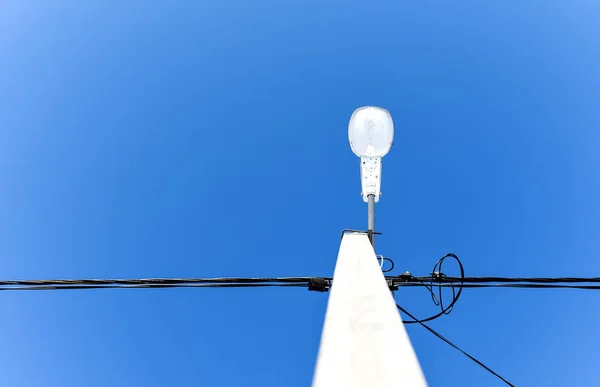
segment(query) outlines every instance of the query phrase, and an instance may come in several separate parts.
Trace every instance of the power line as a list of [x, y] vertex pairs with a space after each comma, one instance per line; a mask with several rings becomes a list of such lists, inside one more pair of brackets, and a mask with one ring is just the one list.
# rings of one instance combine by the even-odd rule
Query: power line
[[[57, 290], [80, 289], [103, 289], [161, 288], [185, 287], [192, 288], [223, 288], [246, 287], [313, 287], [317, 290], [328, 290], [332, 284], [332, 278], [328, 277], [218, 277], [216, 278], [150, 278], [128, 279], [58, 279], [36, 280], [10, 280], [0, 281], [0, 291], [15, 290]], [[400, 276], [386, 276], [391, 287], [425, 287], [431, 294], [435, 304], [441, 306], [445, 314], [449, 313], [460, 295], [460, 291], [465, 288], [519, 288], [542, 289], [571, 289], [600, 290], [600, 277], [526, 277], [522, 278], [508, 277], [449, 277], [437, 274], [433, 282], [431, 276], [425, 277], [415, 277], [404, 274]], [[444, 288], [458, 289], [453, 296], [449, 305], [444, 307], [441, 294], [435, 295], [434, 290], [440, 290]]]
[[[460, 282], [465, 283], [600, 283], [600, 277], [492, 277], [488, 276], [470, 277], [461, 277], [441, 276], [435, 279], [437, 283], [456, 283]], [[425, 281], [429, 281], [431, 277], [430, 276], [424, 277], [409, 277], [401, 275], [394, 278], [402, 278]]]
[[[463, 288], [513, 288], [546, 289], [570, 289], [593, 290], [600, 290], [600, 285], [580, 285], [558, 284], [550, 284], [552, 283], [544, 284], [526, 283], [522, 284], [502, 283], [486, 284], [488, 283], [479, 283], [477, 284], [464, 284], [460, 285], [440, 284], [434, 284], [433, 287], [446, 288], [458, 287]], [[421, 287], [425, 285], [419, 283], [405, 283], [401, 284], [397, 284], [398, 287]]]
[[414, 320], [414, 322], [418, 323], [430, 332], [466, 356], [473, 361], [504, 382], [509, 386], [514, 387], [516, 386], [514, 385], [480, 361], [474, 357], [463, 350], [451, 341], [440, 334], [432, 328], [420, 321], [416, 318], [410, 313], [399, 305], [396, 304], [397, 308], [408, 316]]
[[194, 283], [307, 283], [315, 277], [218, 277], [214, 278], [152, 278], [130, 279], [61, 279], [39, 280], [10, 280], [0, 281], [0, 286], [11, 285], [20, 285], [24, 286], [33, 285], [101, 285], [124, 284], [128, 285], [141, 284], [171, 284]]
[[288, 283], [264, 283], [230, 284], [226, 283], [220, 284], [183, 284], [133, 284], [129, 285], [125, 284], [107, 285], [40, 285], [26, 286], [0, 287], [0, 291], [19, 290], [71, 290], [94, 289], [130, 289], [153, 288], [239, 288], [262, 287], [304, 287], [308, 286], [304, 284]]
[[442, 280], [442, 282], [446, 282], [461, 281], [465, 283], [478, 282], [478, 283], [489, 282], [516, 283], [514, 282], [548, 283], [580, 283], [584, 282], [593, 283], [600, 283], [600, 277], [491, 277], [466, 277], [462, 278], [454, 277], [447, 277]]
[[0, 281], [0, 291], [19, 290], [69, 290], [92, 289], [122, 289], [145, 288], [219, 288], [262, 287], [309, 287], [315, 281], [314, 277], [284, 277], [270, 278], [256, 277], [244, 278], [235, 277], [231, 278], [156, 278], [134, 279], [70, 279], [48, 280], [20, 280]]

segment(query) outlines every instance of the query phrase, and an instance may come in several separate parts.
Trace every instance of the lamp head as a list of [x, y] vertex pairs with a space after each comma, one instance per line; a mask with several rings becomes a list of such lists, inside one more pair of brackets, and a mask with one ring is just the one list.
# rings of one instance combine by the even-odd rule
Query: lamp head
[[353, 152], [360, 157], [382, 157], [388, 153], [392, 145], [394, 132], [393, 122], [390, 113], [385, 109], [379, 107], [369, 106], [356, 109], [351, 116], [348, 129], [349, 142]]
[[356, 109], [351, 116], [348, 129], [349, 142], [353, 152], [360, 157], [361, 169], [361, 183], [363, 200], [368, 203], [368, 197], [373, 195], [375, 202], [379, 202], [381, 181], [382, 164], [381, 163], [382, 157], [388, 153], [392, 145], [394, 132], [393, 122], [390, 113], [381, 107], [367, 106]]

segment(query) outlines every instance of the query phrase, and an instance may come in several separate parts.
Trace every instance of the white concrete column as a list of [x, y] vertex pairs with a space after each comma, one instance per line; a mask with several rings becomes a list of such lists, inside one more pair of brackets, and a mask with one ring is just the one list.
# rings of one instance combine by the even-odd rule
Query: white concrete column
[[425, 379], [407, 333], [367, 235], [359, 233], [345, 234], [341, 243], [333, 279], [312, 387], [418, 387], [427, 386]]

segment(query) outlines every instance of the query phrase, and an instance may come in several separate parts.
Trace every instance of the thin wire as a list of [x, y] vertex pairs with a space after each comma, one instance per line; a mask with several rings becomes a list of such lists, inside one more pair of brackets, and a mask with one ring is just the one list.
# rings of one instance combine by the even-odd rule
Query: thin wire
[[[378, 255], [376, 256], [377, 260], [381, 260], [380, 268], [381, 268], [383, 273], [391, 272], [395, 267], [395, 264], [393, 260], [382, 255]], [[386, 261], [390, 262], [391, 266], [391, 267], [385, 270], [383, 270], [384, 262]]]
[[430, 332], [448, 344], [452, 347], [460, 352], [476, 363], [501, 380], [507, 384], [508, 386], [515, 387], [515, 385], [511, 383], [480, 361], [474, 357], [463, 350], [455, 344], [448, 339], [443, 336], [432, 328], [420, 321], [416, 318], [410, 313], [399, 305], [396, 304], [397, 308], [408, 316], [414, 320], [414, 322], [418, 323]]
[[[412, 321], [408, 320], [403, 322], [406, 324], [411, 324], [431, 321], [448, 314], [453, 310], [454, 306], [459, 299], [462, 293], [462, 283], [461, 279], [464, 278], [464, 267], [458, 256], [452, 253], [448, 253], [437, 261], [429, 278], [429, 286], [426, 285], [421, 278], [427, 281], [427, 277], [409, 277], [419, 282], [413, 286], [425, 286], [431, 294], [434, 304], [440, 307], [440, 312], [424, 319]], [[460, 270], [460, 277], [455, 280], [461, 284], [449, 283], [449, 286], [452, 290], [452, 302], [446, 307], [444, 307], [443, 300], [442, 287], [438, 287], [438, 296], [436, 296], [433, 290], [434, 282], [439, 282], [447, 276], [443, 272], [443, 262], [450, 257], [457, 262]], [[397, 285], [404, 285], [401, 281]], [[455, 290], [458, 286], [458, 291]]]

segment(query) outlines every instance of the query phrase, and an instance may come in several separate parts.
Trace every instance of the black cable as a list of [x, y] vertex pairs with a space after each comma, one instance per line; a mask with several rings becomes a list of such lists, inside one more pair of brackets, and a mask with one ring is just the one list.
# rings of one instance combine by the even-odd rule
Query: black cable
[[[516, 283], [520, 282], [539, 283], [600, 283], [600, 277], [491, 277], [487, 276], [477, 277], [452, 277], [446, 276], [437, 281], [441, 283], [452, 283], [456, 282], [469, 283], [489, 283], [493, 282], [506, 283]], [[411, 279], [428, 281], [430, 277], [413, 277]]]
[[[387, 276], [386, 280], [394, 287], [405, 286], [412, 286], [425, 287], [431, 294], [435, 304], [441, 307], [440, 313], [419, 321], [423, 322], [430, 321], [452, 310], [464, 288], [500, 288], [573, 289], [600, 290], [600, 278], [596, 277], [589, 278], [581, 277], [552, 277], [548, 278], [534, 277], [519, 278], [507, 277], [463, 277], [464, 269], [461, 262], [455, 257], [461, 270], [461, 277], [446, 276], [440, 269], [440, 261], [435, 265], [438, 271], [427, 277], [415, 277], [407, 273], [400, 276]], [[48, 280], [12, 280], [0, 281], [0, 290], [52, 290], [75, 289], [116, 288], [200, 287], [235, 287], [286, 286], [309, 287], [317, 282], [324, 291], [332, 285], [332, 277], [236, 277], [228, 278], [220, 277], [218, 278], [159, 278], [125, 279], [70, 279]], [[439, 294], [443, 287], [455, 290], [452, 301], [448, 306], [444, 306], [441, 297], [436, 296], [436, 289]], [[449, 254], [441, 259], [442, 263], [444, 258], [454, 256]], [[417, 323], [411, 320], [406, 323]]]
[[[303, 283], [196, 283], [178, 283], [170, 284], [166, 283], [162, 284], [151, 283], [141, 284], [124, 284], [102, 285], [81, 284], [79, 285], [37, 285], [15, 286], [0, 286], [0, 291], [21, 290], [58, 290], [81, 289], [109, 289], [158, 288], [230, 288], [253, 287], [309, 287], [310, 285]], [[600, 285], [572, 285], [550, 284], [463, 284], [461, 288], [509, 288], [564, 289], [600, 290]], [[429, 286], [423, 283], [400, 283], [399, 286], [403, 286], [410, 287], [415, 286], [428, 288]], [[443, 284], [437, 284], [433, 287], [451, 287], [457, 285]], [[443, 314], [439, 313], [437, 315], [419, 321], [429, 321], [442, 315]], [[413, 324], [417, 322], [408, 320], [403, 322], [407, 324]]]
[[51, 290], [94, 289], [124, 289], [147, 288], [233, 288], [256, 287], [307, 287], [307, 284], [295, 283], [248, 283], [244, 284], [232, 283], [216, 283], [212, 284], [190, 283], [182, 283], [178, 284], [125, 284], [103, 285], [36, 285], [22, 286], [4, 287], [0, 286], [0, 291], [21, 290]]
[[[528, 284], [496, 283], [492, 284], [488, 283], [483, 283], [481, 284], [465, 284], [461, 285], [445, 284], [435, 284], [434, 287], [450, 288], [454, 287], [469, 288], [519, 288], [542, 289], [571, 289], [594, 290], [600, 290], [600, 285], [579, 285], [557, 284], [538, 284], [532, 283]], [[414, 286], [419, 287], [428, 287], [428, 285], [421, 283], [402, 282], [394, 285], [399, 287], [403, 287], [405, 286], [410, 287]]]
[[413, 319], [415, 323], [418, 323], [430, 332], [448, 344], [452, 347], [460, 352], [498, 378], [507, 384], [508, 386], [515, 387], [515, 385], [511, 383], [480, 361], [474, 357], [463, 350], [451, 341], [440, 334], [432, 328], [422, 322], [418, 320], [410, 313], [400, 306], [401, 305], [396, 304], [397, 308], [408, 316]]
[[[0, 286], [0, 291], [21, 290], [57, 290], [80, 289], [88, 289], [145, 288], [228, 288], [251, 287], [308, 287], [308, 284], [300, 283], [206, 283], [208, 284], [196, 283], [160, 284], [151, 283], [145, 284], [129, 284], [95, 285], [86, 284], [76, 285], [38, 285], [16, 286]], [[513, 288], [548, 289], [569, 289], [592, 290], [600, 290], [600, 285], [572, 285], [550, 284], [463, 284], [461, 288]], [[402, 283], [398, 286], [412, 287], [410, 286], [424, 287], [428, 288], [428, 284], [418, 283]], [[442, 316], [440, 312], [436, 315], [419, 321], [429, 321], [436, 317]], [[444, 284], [432, 285], [435, 287], [450, 287], [455, 285]], [[404, 321], [408, 324], [417, 323], [414, 321]]]
[[315, 277], [221, 277], [215, 278], [153, 278], [131, 279], [69, 279], [47, 280], [14, 280], [0, 281], [0, 286], [15, 285], [29, 286], [32, 285], [101, 285], [122, 284], [126, 285], [139, 284], [172, 284], [195, 283], [267, 283], [271, 282], [280, 283], [307, 283]]
[[32, 280], [0, 281], [0, 291], [19, 290], [53, 290], [119, 288], [158, 288], [191, 287], [214, 288], [237, 287], [273, 287], [277, 286], [298, 287], [309, 287], [316, 281], [323, 284], [328, 288], [332, 279], [317, 277], [263, 277], [233, 278], [157, 278], [135, 279], [98, 279], [56, 280]]
[[377, 256], [377, 258], [378, 262], [381, 258], [382, 261], [387, 261], [390, 262], [391, 266], [391, 267], [385, 270], [383, 270], [383, 262], [381, 264], [382, 268], [382, 272], [385, 273], [390, 272], [395, 268], [395, 264], [393, 260], [389, 258], [381, 256]]
[[[414, 279], [427, 288], [431, 294], [434, 304], [440, 307], [440, 312], [424, 319], [412, 321], [408, 320], [403, 322], [407, 324], [421, 323], [431, 321], [448, 314], [452, 311], [454, 306], [459, 299], [462, 293], [462, 283], [461, 279], [464, 278], [464, 268], [462, 263], [456, 255], [452, 253], [448, 253], [437, 261], [429, 278], [429, 287], [423, 282], [427, 277], [411, 277], [409, 278]], [[457, 285], [452, 282], [449, 286], [452, 290], [452, 302], [445, 308], [443, 302], [442, 287], [438, 287], [438, 297], [436, 297], [433, 290], [434, 282], [439, 282], [447, 276], [443, 272], [443, 262], [450, 257], [457, 262], [460, 270], [460, 276], [457, 280], [461, 285]], [[405, 285], [406, 281], [402, 282], [398, 281], [397, 285]], [[456, 291], [456, 287], [458, 287], [458, 291]]]

